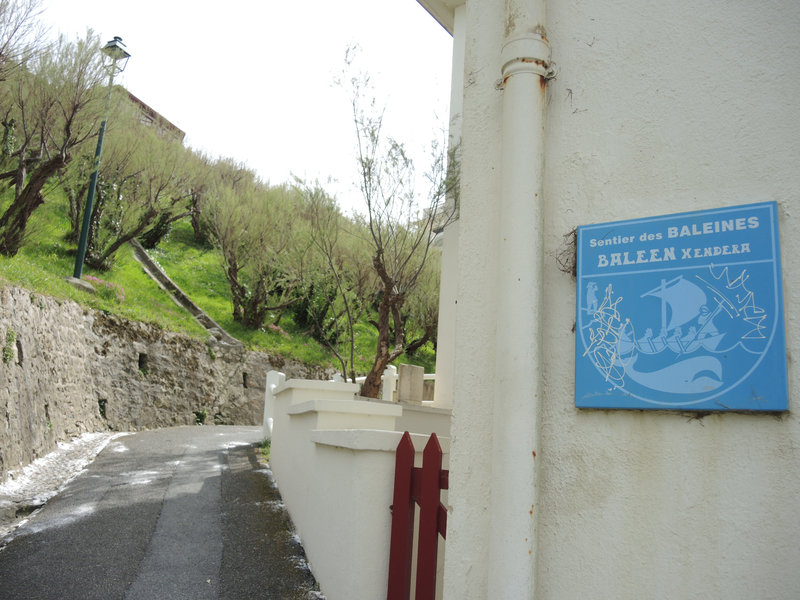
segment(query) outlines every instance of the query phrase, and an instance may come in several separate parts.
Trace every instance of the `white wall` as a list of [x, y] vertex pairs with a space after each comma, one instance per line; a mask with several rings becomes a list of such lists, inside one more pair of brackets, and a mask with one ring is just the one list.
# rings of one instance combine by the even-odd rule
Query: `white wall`
[[[500, 192], [500, 94], [493, 88], [500, 77], [499, 53], [503, 21], [496, 2], [471, 2], [461, 9], [465, 39], [461, 147], [462, 152], [460, 214], [458, 229], [458, 288], [455, 301], [456, 313], [451, 452], [447, 548], [445, 560], [444, 598], [487, 598], [488, 544], [491, 529], [489, 511], [491, 488], [489, 484], [492, 436], [491, 403], [494, 397], [495, 332], [496, 306], [494, 274], [496, 267], [498, 220], [496, 205]], [[473, 33], [479, 23], [485, 27], [480, 36]]]
[[[448, 224], [443, 233], [439, 304], [436, 367], [437, 380], [434, 392], [434, 405], [445, 408], [451, 408], [453, 401], [453, 383], [455, 379], [454, 369], [456, 313], [456, 305], [458, 289], [458, 241], [459, 233], [458, 220], [455, 219]], [[456, 157], [461, 143], [463, 103], [465, 38], [465, 11], [463, 6], [455, 10], [451, 19], [447, 20], [447, 28], [453, 36], [452, 68], [449, 129], [449, 141], [451, 150], [456, 150]], [[433, 14], [447, 12], [445, 8], [439, 7]]]
[[[431, 431], [438, 431], [443, 452], [443, 468], [448, 468], [449, 436], [447, 410], [368, 400], [356, 397], [357, 384], [282, 379], [279, 373], [271, 372], [268, 379], [265, 413], [273, 415], [270, 465], [283, 500], [303, 545], [313, 573], [328, 600], [369, 600], [385, 597], [387, 589], [391, 518], [390, 507], [393, 501], [395, 452], [404, 430], [410, 430], [416, 451], [415, 465], [422, 466], [422, 453]], [[396, 421], [402, 429], [396, 430]]]
[[436, 433], [438, 438], [449, 437], [451, 413], [450, 409], [445, 409], [432, 406], [417, 406], [409, 404], [401, 404], [402, 410], [402, 415], [396, 419], [395, 430], [399, 432], [407, 431], [427, 435], [432, 433]]
[[[533, 457], [529, 447], [536, 433], [520, 437], [509, 459], [523, 478], [538, 472], [537, 501], [532, 494], [530, 510], [510, 512], [506, 518], [522, 532], [535, 531], [529, 567], [535, 579], [526, 597], [614, 599], [639, 598], [800, 598], [800, 510], [800, 424], [794, 412], [781, 416], [722, 414], [696, 419], [684, 414], [577, 410], [574, 406], [574, 365], [575, 279], [561, 271], [555, 257], [564, 249], [564, 236], [578, 225], [771, 200], [779, 202], [791, 411], [797, 411], [798, 372], [791, 360], [798, 353], [800, 285], [800, 199], [800, 121], [797, 117], [800, 94], [800, 4], [793, 0], [764, 3], [636, 0], [586, 2], [550, 0], [545, 25], [559, 75], [547, 84], [543, 205], [544, 282], [529, 304], [543, 307], [541, 342], [546, 350], [537, 371], [543, 387], [542, 410], [536, 417], [541, 436]], [[509, 20], [505, 8], [517, 2], [467, 1], [463, 9], [466, 46], [464, 59], [461, 218], [459, 223], [449, 521], [445, 575], [445, 598], [491, 598], [491, 566], [506, 560], [518, 564], [526, 559], [488, 544], [497, 505], [490, 488], [493, 449], [498, 443], [503, 398], [496, 399], [498, 346], [509, 341], [497, 337], [498, 306], [507, 289], [497, 289], [497, 269], [504, 237], [498, 213], [505, 165], [501, 162], [503, 91], [497, 85], [501, 75], [500, 52]], [[509, 402], [534, 401], [531, 391], [511, 390]]]
[[[790, 217], [800, 209], [800, 120], [798, 114], [800, 51], [800, 5], [793, 0], [767, 3], [665, 2], [548, 2], [548, 31], [559, 73], [548, 85], [545, 190], [546, 222], [545, 333], [546, 357], [543, 372], [547, 387], [543, 418], [540, 552], [537, 598], [800, 598], [800, 513], [795, 509], [800, 492], [800, 424], [795, 413], [783, 417], [721, 414], [698, 420], [680, 414], [575, 410], [573, 403], [575, 280], [559, 270], [552, 256], [575, 225], [774, 200], [779, 204], [789, 358], [797, 354], [800, 220]], [[789, 362], [790, 409], [797, 411], [798, 372]]]

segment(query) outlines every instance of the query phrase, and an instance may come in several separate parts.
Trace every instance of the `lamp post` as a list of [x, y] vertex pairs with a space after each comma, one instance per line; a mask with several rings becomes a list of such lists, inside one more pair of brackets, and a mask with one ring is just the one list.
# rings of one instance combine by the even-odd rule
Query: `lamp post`
[[91, 176], [82, 224], [73, 276], [75, 280], [80, 281], [85, 256], [94, 198], [95, 194], [106, 126], [110, 109], [110, 103], [113, 87], [113, 81], [116, 74], [123, 71], [130, 56], [120, 37], [116, 36], [102, 48], [102, 53], [111, 58], [109, 73], [108, 94], [106, 100], [104, 117], [100, 127], [94, 161], [94, 167]]

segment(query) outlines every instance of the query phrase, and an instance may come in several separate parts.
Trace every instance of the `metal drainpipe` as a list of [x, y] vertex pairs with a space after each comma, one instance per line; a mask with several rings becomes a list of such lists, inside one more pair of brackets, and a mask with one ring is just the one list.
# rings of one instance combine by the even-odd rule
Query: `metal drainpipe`
[[491, 533], [488, 572], [488, 598], [534, 598], [536, 582], [538, 519], [538, 470], [540, 404], [542, 400], [541, 319], [543, 301], [542, 274], [543, 235], [542, 186], [544, 159], [544, 114], [546, 81], [550, 76], [550, 49], [544, 30], [545, 0], [505, 0], [506, 36], [501, 51], [503, 85], [501, 227], [499, 244], [496, 373], [496, 393], [493, 410]]

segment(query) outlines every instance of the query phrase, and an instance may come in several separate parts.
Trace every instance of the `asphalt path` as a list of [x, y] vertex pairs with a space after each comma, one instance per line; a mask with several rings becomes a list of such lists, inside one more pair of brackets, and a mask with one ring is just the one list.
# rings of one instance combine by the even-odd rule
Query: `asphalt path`
[[314, 592], [315, 583], [267, 467], [258, 460], [261, 427], [209, 427], [174, 428], [139, 433], [114, 439], [81, 474], [16, 530], [0, 552], [0, 599], [57, 599], [148, 600], [257, 599], [304, 600], [322, 597]]

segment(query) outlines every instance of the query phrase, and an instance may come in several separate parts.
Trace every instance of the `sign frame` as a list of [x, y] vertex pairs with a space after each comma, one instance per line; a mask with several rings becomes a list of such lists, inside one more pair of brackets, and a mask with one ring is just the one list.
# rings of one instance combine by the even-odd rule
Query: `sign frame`
[[580, 408], [650, 410], [780, 412], [788, 410], [788, 392], [780, 246], [776, 202], [750, 204], [582, 226], [577, 229], [575, 405]]

